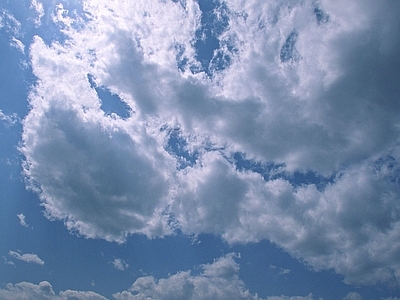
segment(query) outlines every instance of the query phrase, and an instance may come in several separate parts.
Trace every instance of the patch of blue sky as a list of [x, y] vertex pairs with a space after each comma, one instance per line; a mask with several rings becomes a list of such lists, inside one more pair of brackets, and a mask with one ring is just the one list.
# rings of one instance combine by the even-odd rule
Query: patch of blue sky
[[281, 178], [288, 181], [293, 187], [299, 187], [305, 185], [314, 184], [318, 190], [322, 191], [328, 184], [333, 183], [336, 178], [336, 173], [331, 175], [330, 177], [326, 177], [319, 174], [312, 170], [308, 170], [303, 172], [297, 171], [290, 173], [285, 170], [285, 163], [279, 163], [279, 164], [271, 162], [266, 163], [253, 160], [247, 159], [244, 153], [237, 152], [233, 154], [231, 159], [229, 159], [235, 166], [237, 170], [242, 171], [251, 171], [262, 175], [265, 181]]
[[327, 14], [321, 9], [317, 7], [314, 10], [314, 15], [315, 13], [317, 23], [320, 25], [328, 22], [329, 20], [329, 15]]
[[199, 0], [198, 3], [202, 13], [201, 20], [201, 27], [196, 32], [196, 40], [194, 44], [196, 52], [196, 59], [200, 62], [201, 68], [195, 66], [191, 66], [191, 70], [193, 73], [204, 72], [211, 77], [214, 71], [223, 70], [230, 64], [229, 52], [233, 50], [234, 46], [230, 45], [224, 49], [223, 44], [220, 40], [220, 36], [229, 27], [229, 10], [225, 4], [217, 0], [210, 1], [208, 0]]
[[176, 55], [175, 59], [176, 58], [178, 69], [182, 72], [184, 72], [189, 60], [185, 55], [185, 46], [181, 44], [177, 44], [175, 45]]
[[377, 173], [385, 174], [389, 179], [392, 183], [400, 184], [400, 168], [399, 163], [391, 154], [381, 157], [373, 162], [373, 167]]
[[50, 45], [55, 42], [63, 44], [69, 39], [68, 35], [63, 31], [66, 27], [63, 23], [57, 20], [57, 14], [65, 18], [70, 18], [71, 22], [69, 25], [74, 29], [78, 30], [84, 27], [85, 22], [88, 21], [89, 16], [83, 10], [81, 1], [69, 1], [65, 0], [55, 1], [45, 1], [41, 2], [43, 6], [43, 15], [40, 19], [40, 24], [36, 23], [37, 14], [31, 5], [31, 1], [27, 0], [21, 1], [12, 1], [7, 7], [13, 15], [18, 20], [24, 21], [28, 18], [27, 22], [24, 22], [23, 30], [22, 32], [24, 44], [30, 44], [33, 36], [36, 35], [40, 36], [47, 45]]
[[290, 62], [294, 62], [300, 60], [300, 56], [295, 46], [296, 43], [298, 38], [298, 34], [297, 30], [292, 30], [286, 39], [286, 40], [281, 49], [280, 54], [280, 59], [282, 63]]
[[199, 153], [195, 151], [189, 151], [188, 144], [185, 138], [179, 128], [168, 128], [166, 127], [161, 129], [162, 131], [166, 130], [168, 135], [168, 139], [167, 143], [165, 147], [166, 151], [175, 157], [177, 161], [177, 169], [183, 169], [189, 166], [193, 166], [196, 162], [199, 156]]
[[132, 112], [128, 104], [121, 99], [117, 94], [113, 93], [107, 88], [103, 86], [98, 87], [95, 82], [94, 77], [90, 74], [88, 74], [88, 80], [90, 84], [91, 88], [95, 89], [99, 98], [101, 101], [101, 108], [106, 115], [110, 115], [115, 114], [120, 117], [124, 119], [129, 118]]

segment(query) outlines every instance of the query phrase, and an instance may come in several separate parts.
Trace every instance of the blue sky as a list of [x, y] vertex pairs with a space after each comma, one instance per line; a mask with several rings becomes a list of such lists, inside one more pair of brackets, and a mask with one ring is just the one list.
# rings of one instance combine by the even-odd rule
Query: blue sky
[[399, 185], [400, 137], [400, 58], [400, 2], [387, 0], [319, 1], [204, 0], [120, 1], [86, 0], [78, 1], [30, 0], [0, 1], [0, 216], [1, 227], [0, 236], [0, 299], [348, 299], [400, 299], [400, 189]]

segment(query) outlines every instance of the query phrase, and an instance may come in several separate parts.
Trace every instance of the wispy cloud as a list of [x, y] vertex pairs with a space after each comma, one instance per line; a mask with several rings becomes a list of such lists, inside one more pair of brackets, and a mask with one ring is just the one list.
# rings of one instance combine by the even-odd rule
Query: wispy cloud
[[124, 270], [128, 268], [129, 266], [130, 265], [123, 260], [119, 258], [115, 258], [113, 262], [112, 263], [115, 269], [123, 271]]
[[10, 115], [4, 114], [2, 110], [0, 108], [0, 120], [5, 122], [8, 125], [13, 125], [17, 123], [18, 121], [18, 116], [14, 113]]
[[25, 227], [28, 227], [28, 225], [25, 220], [25, 215], [21, 213], [22, 214], [17, 214], [17, 216], [19, 219], [20, 224]]
[[41, 25], [41, 20], [44, 15], [45, 15], [44, 10], [44, 8], [42, 2], [35, 0], [31, 0], [30, 8], [34, 10], [36, 15], [34, 19], [34, 22], [37, 28], [38, 27]]
[[292, 271], [289, 269], [287, 269], [275, 266], [270, 264], [270, 268], [276, 270], [278, 270], [278, 275], [285, 275], [290, 273]]
[[14, 258], [28, 263], [32, 263], [42, 265], [44, 265], [44, 261], [41, 259], [35, 254], [22, 254], [19, 252], [9, 250], [9, 256], [13, 257]]

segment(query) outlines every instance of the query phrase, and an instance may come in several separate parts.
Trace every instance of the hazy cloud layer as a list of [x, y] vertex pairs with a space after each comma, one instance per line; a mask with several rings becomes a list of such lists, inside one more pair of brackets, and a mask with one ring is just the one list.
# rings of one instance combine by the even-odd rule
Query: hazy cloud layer
[[[166, 1], [151, 5], [146, 1], [120, 3], [83, 0], [84, 18], [67, 11], [60, 5], [55, 8], [53, 19], [67, 37], [66, 41], [47, 44], [37, 36], [30, 46], [31, 65], [38, 80], [30, 95], [31, 110], [23, 122], [23, 143], [20, 151], [26, 156], [24, 168], [30, 187], [38, 192], [49, 219], [63, 219], [68, 228], [88, 237], [123, 242], [129, 234], [140, 233], [152, 237], [172, 234], [177, 227], [186, 234], [212, 233], [220, 235], [230, 243], [244, 243], [268, 239], [315, 269], [330, 268], [345, 276], [345, 282], [359, 284], [382, 282], [398, 284], [400, 280], [400, 233], [399, 146], [400, 44], [399, 3], [395, 1], [353, 1], [351, 5], [344, 1], [226, 1], [226, 10], [215, 9], [226, 24], [213, 33], [219, 44], [209, 62], [197, 53], [196, 40], [208, 38], [201, 23], [201, 11], [196, 1]], [[92, 87], [92, 81], [119, 97], [130, 109], [128, 118], [104, 111], [102, 96]], [[173, 150], [170, 146], [171, 132], [178, 132], [182, 148]], [[243, 154], [249, 164], [233, 159], [238, 152]], [[188, 280], [190, 273], [178, 273], [176, 279]], [[183, 154], [190, 163], [177, 168]], [[255, 172], [250, 164], [262, 165], [264, 170]], [[306, 174], [312, 174], [314, 181], [301, 180]], [[160, 284], [152, 279], [154, 288]]]

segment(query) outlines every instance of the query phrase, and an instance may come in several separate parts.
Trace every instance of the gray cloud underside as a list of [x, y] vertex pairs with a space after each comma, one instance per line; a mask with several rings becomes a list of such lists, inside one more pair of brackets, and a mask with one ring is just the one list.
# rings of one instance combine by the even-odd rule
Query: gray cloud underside
[[[167, 1], [151, 7], [145, 0], [113, 6], [106, 1], [83, 1], [88, 22], [61, 12], [54, 15], [68, 40], [47, 45], [37, 36], [30, 46], [31, 65], [38, 80], [30, 95], [31, 110], [24, 120], [21, 151], [26, 158], [24, 168], [30, 187], [38, 192], [48, 217], [63, 220], [68, 228], [88, 237], [123, 242], [129, 234], [139, 233], [154, 237], [172, 234], [177, 227], [186, 234], [212, 233], [220, 235], [230, 243], [243, 243], [268, 239], [316, 269], [330, 268], [343, 275], [347, 283], [364, 284], [380, 282], [400, 283], [400, 249], [399, 162], [400, 57], [399, 19], [400, 3], [393, 1], [353, 1], [351, 6], [345, 1], [320, 1], [317, 8], [314, 1], [265, 2], [263, 1], [225, 1], [229, 11], [229, 26], [218, 37], [223, 52], [230, 57], [230, 65], [208, 76], [201, 72], [190, 72], [199, 66], [194, 45], [202, 14], [195, 0], [177, 3]], [[107, 114], [101, 109], [101, 100], [87, 78], [89, 73], [94, 81], [120, 97], [132, 109], [129, 119]], [[191, 153], [197, 153], [196, 164], [176, 169], [177, 158], [167, 151], [168, 132], [161, 128], [179, 128]], [[236, 152], [244, 153], [249, 160], [280, 165], [282, 174], [265, 180], [258, 173], [236, 167], [230, 158]], [[306, 171], [332, 179], [322, 190], [312, 183], [294, 184], [289, 176]], [[177, 67], [177, 44], [187, 62], [185, 66]], [[227, 50], [226, 44], [234, 44], [235, 51]]]

